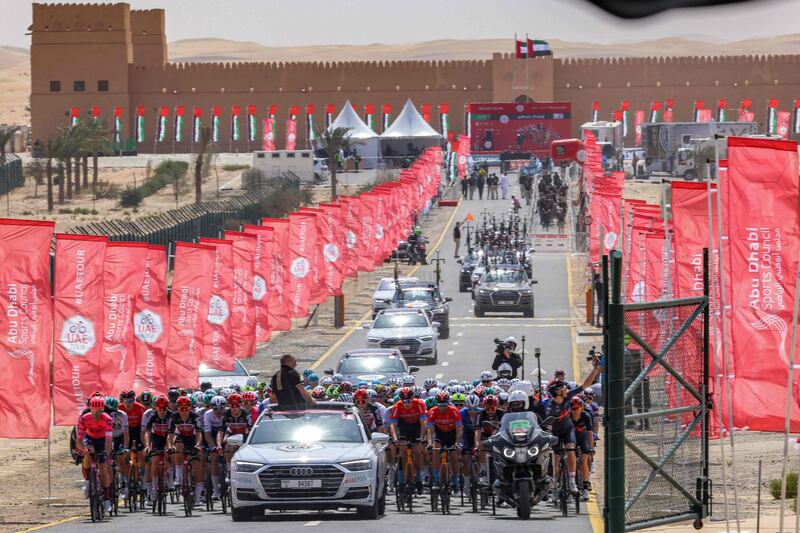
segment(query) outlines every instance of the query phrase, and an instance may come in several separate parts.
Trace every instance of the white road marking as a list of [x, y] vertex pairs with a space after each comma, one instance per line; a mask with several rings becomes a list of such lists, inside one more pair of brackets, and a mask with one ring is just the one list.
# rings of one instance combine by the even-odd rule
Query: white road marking
[[441, 365], [442, 367], [446, 367], [449, 366], [449, 362], [442, 362]]
[[321, 521], [317, 520], [313, 521], [310, 521], [304, 524], [304, 526], [317, 526], [321, 524]]
[[451, 350], [447, 352], [448, 357], [449, 355], [453, 355], [455, 353], [453, 352], [455, 351]]
[[435, 379], [442, 379], [444, 374], [440, 373], [438, 373], [435, 375]]
[[457, 335], [458, 337], [463, 336], [463, 332], [458, 332]]
[[453, 341], [452, 344], [453, 346], [457, 346], [459, 343], [459, 341]]

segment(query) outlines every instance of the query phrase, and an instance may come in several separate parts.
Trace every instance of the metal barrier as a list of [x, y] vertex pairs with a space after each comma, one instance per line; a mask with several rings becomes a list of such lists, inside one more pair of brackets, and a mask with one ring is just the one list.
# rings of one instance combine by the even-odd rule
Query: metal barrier
[[[708, 477], [708, 431], [710, 398], [708, 388], [708, 291], [701, 297], [621, 304], [622, 253], [615, 251], [610, 255], [611, 301], [608, 305], [607, 352], [603, 389], [606, 405], [606, 467], [605, 478], [606, 532], [619, 533], [693, 519], [695, 527], [701, 527], [703, 519], [708, 516], [711, 494], [711, 483]], [[704, 254], [705, 287], [708, 287], [708, 259]]]
[[67, 232], [77, 234], [107, 235], [111, 241], [134, 241], [165, 245], [173, 241], [191, 241], [197, 237], [217, 237], [221, 230], [230, 229], [225, 224], [231, 221], [241, 221], [247, 223], [258, 223], [260, 218], [264, 215], [262, 203], [277, 191], [288, 187], [299, 188], [299, 181], [286, 177], [270, 179], [259, 189], [222, 200], [197, 204], [191, 204], [175, 209], [129, 221], [119, 220], [107, 220], [73, 228]]

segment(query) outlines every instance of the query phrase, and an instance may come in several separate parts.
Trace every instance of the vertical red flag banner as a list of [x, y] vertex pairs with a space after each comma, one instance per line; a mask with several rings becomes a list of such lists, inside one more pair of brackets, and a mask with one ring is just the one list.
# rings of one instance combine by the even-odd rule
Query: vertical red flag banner
[[359, 206], [360, 222], [361, 222], [359, 239], [361, 242], [359, 249], [359, 271], [364, 272], [370, 272], [374, 270], [375, 263], [374, 259], [375, 235], [375, 218], [377, 208], [375, 198], [367, 194], [363, 194], [358, 197], [359, 201]]
[[216, 247], [200, 244], [177, 242], [175, 246], [174, 267], [170, 299], [169, 336], [167, 355], [167, 382], [169, 387], [196, 387], [199, 381], [198, 369], [203, 357], [203, 340], [211, 293], [211, 273], [214, 266]]
[[621, 221], [622, 199], [622, 188], [618, 192], [610, 191], [607, 193], [596, 193], [595, 198], [599, 203], [599, 220], [603, 235], [603, 253], [607, 254], [621, 246]]
[[310, 304], [313, 305], [319, 304], [325, 301], [330, 293], [326, 281], [326, 267], [324, 263], [323, 252], [324, 241], [323, 237], [327, 232], [327, 221], [321, 208], [300, 208], [300, 212], [308, 213], [313, 215], [315, 221], [317, 236], [316, 243], [310, 261], [310, 269], [311, 285]]
[[55, 339], [53, 353], [53, 402], [55, 419], [54, 424], [60, 426], [73, 426], [86, 405], [86, 401], [93, 391], [100, 389], [100, 355], [104, 316], [103, 301], [103, 270], [107, 236], [58, 234], [56, 238], [56, 249], [54, 281], [54, 327]]
[[225, 231], [225, 239], [233, 241], [233, 291], [231, 312], [234, 353], [235, 357], [242, 358], [252, 357], [255, 353], [255, 323], [254, 284], [253, 280], [254, 270], [254, 261], [257, 245], [257, 236], [248, 233], [231, 231]]
[[133, 322], [134, 344], [136, 365], [134, 387], [137, 392], [147, 390], [163, 394], [167, 392], [166, 360], [166, 352], [168, 341], [169, 305], [166, 286], [167, 266], [167, 255], [164, 247], [159, 245], [148, 245], [145, 259], [143, 280], [140, 291], [136, 296], [134, 303]]
[[262, 225], [273, 229], [273, 246], [271, 254], [266, 255], [270, 260], [270, 277], [268, 281], [267, 297], [269, 316], [269, 323], [271, 331], [285, 331], [291, 329], [291, 313], [289, 291], [289, 275], [288, 271], [289, 257], [289, 219], [281, 219], [263, 218]]
[[214, 263], [211, 271], [211, 294], [209, 301], [203, 340], [203, 363], [209, 367], [221, 370], [230, 370], [234, 368], [233, 340], [231, 310], [233, 295], [233, 244], [231, 240], [207, 238], [200, 238], [199, 243], [215, 247]]
[[641, 146], [641, 126], [645, 121], [645, 114], [644, 110], [636, 110], [634, 113], [635, 140], [636, 146]]
[[430, 123], [431, 119], [431, 108], [432, 108], [431, 104], [427, 103], [423, 103], [421, 107], [422, 112], [422, 116], [426, 123]]
[[633, 226], [631, 234], [631, 244], [629, 256], [629, 269], [626, 290], [627, 288], [627, 301], [635, 303], [640, 303], [646, 301], [645, 280], [646, 272], [645, 239], [650, 230], [644, 227]]
[[339, 202], [342, 207], [342, 229], [344, 233], [344, 246], [343, 250], [344, 258], [344, 267], [343, 272], [346, 277], [353, 277], [357, 276], [360, 255], [359, 250], [360, 223], [359, 202], [353, 198], [347, 197], [339, 197]]
[[[734, 363], [736, 370], [734, 393], [734, 425], [760, 431], [782, 431], [784, 427], [785, 391], [790, 363], [793, 303], [796, 289], [796, 272], [800, 248], [798, 201], [798, 159], [796, 142], [735, 137], [728, 137], [728, 194], [727, 218], [729, 230], [732, 322], [731, 326]], [[799, 374], [795, 372], [791, 410], [791, 432], [800, 431], [800, 392], [798, 388]]]
[[291, 151], [295, 150], [296, 147], [297, 123], [296, 119], [292, 118], [288, 118], [286, 122], [286, 150]]
[[15, 220], [1, 219], [0, 224], [0, 317], [0, 350], [6, 356], [0, 370], [3, 387], [0, 404], [0, 437], [19, 438], [44, 438], [48, 436], [51, 418], [49, 396], [50, 349], [53, 335], [53, 312], [50, 287], [50, 252], [54, 223], [49, 221]]
[[254, 304], [255, 336], [257, 342], [265, 342], [271, 339], [271, 332], [269, 322], [268, 299], [268, 288], [272, 265], [272, 260], [274, 233], [274, 229], [270, 227], [253, 225], [243, 225], [243, 232], [256, 236], [256, 243], [253, 258], [253, 281], [252, 296]]
[[372, 253], [374, 266], [377, 267], [383, 264], [385, 243], [386, 204], [384, 198], [377, 192], [373, 191], [362, 196], [369, 195], [374, 205], [375, 212], [374, 221], [374, 244]]
[[[653, 301], [661, 299], [664, 294], [664, 272], [665, 258], [664, 254], [666, 241], [665, 234], [662, 228], [656, 228], [647, 233], [645, 241], [645, 297], [646, 301]], [[658, 345], [655, 339], [651, 345]]]
[[262, 133], [263, 137], [262, 148], [263, 151], [275, 151], [275, 140], [274, 127], [275, 119], [271, 117], [268, 117], [263, 119]]
[[134, 299], [141, 289], [144, 276], [145, 259], [147, 254], [147, 244], [136, 242], [109, 242], [106, 248], [103, 279], [104, 285], [104, 316], [102, 350], [100, 370], [101, 390], [108, 395], [118, 395], [121, 391], [133, 387], [136, 369], [136, 359], [134, 351], [133, 318], [133, 307]]
[[459, 179], [465, 178], [467, 173], [470, 154], [470, 138], [464, 135], [459, 135], [458, 139], [457, 162], [457, 172]]
[[312, 292], [312, 282], [311, 267], [317, 239], [316, 215], [312, 213], [302, 212], [289, 213], [289, 240], [288, 244], [289, 256], [289, 298], [292, 318], [299, 318], [307, 316]]
[[344, 278], [344, 265], [345, 231], [343, 219], [343, 209], [341, 204], [320, 204], [326, 223], [325, 232], [320, 234], [322, 243], [326, 272], [325, 279], [330, 295], [342, 295], [341, 289]]

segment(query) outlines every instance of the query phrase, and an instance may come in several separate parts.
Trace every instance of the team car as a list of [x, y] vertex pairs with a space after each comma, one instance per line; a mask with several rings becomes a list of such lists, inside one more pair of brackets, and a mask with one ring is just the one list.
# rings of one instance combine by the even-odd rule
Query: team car
[[535, 312], [534, 295], [530, 285], [537, 282], [530, 280], [524, 267], [511, 265], [491, 266], [483, 273], [473, 289], [473, 297], [475, 301], [474, 310], [475, 317], [484, 317], [486, 312], [520, 312], [526, 317], [533, 317]]
[[388, 302], [391, 308], [420, 310], [425, 311], [431, 320], [438, 323], [438, 333], [440, 338], [445, 339], [449, 338], [449, 308], [448, 304], [453, 299], [449, 297], [443, 297], [438, 286], [432, 282], [417, 281], [419, 282], [401, 282], [397, 284], [393, 297]]
[[381, 348], [398, 350], [406, 359], [424, 359], [435, 364], [438, 360], [437, 341], [439, 323], [431, 321], [429, 315], [422, 309], [387, 309], [380, 312], [374, 321], [370, 325], [364, 326], [367, 331], [367, 347], [372, 348]]
[[370, 383], [379, 382], [385, 385], [393, 378], [401, 378], [406, 375], [416, 373], [420, 369], [415, 366], [409, 366], [403, 356], [398, 349], [369, 348], [350, 350], [344, 353], [335, 369], [325, 369], [325, 374], [331, 375], [335, 373], [342, 375], [342, 380], [357, 383], [363, 381]]

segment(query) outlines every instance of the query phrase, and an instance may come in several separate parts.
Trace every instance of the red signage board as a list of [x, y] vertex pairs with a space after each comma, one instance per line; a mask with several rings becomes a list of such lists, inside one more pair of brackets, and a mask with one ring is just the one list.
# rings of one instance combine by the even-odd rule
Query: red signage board
[[536, 102], [532, 103], [469, 103], [471, 135], [471, 153], [497, 153], [506, 151], [519, 152], [530, 152], [541, 158], [549, 155], [551, 142], [571, 137], [571, 102]]

